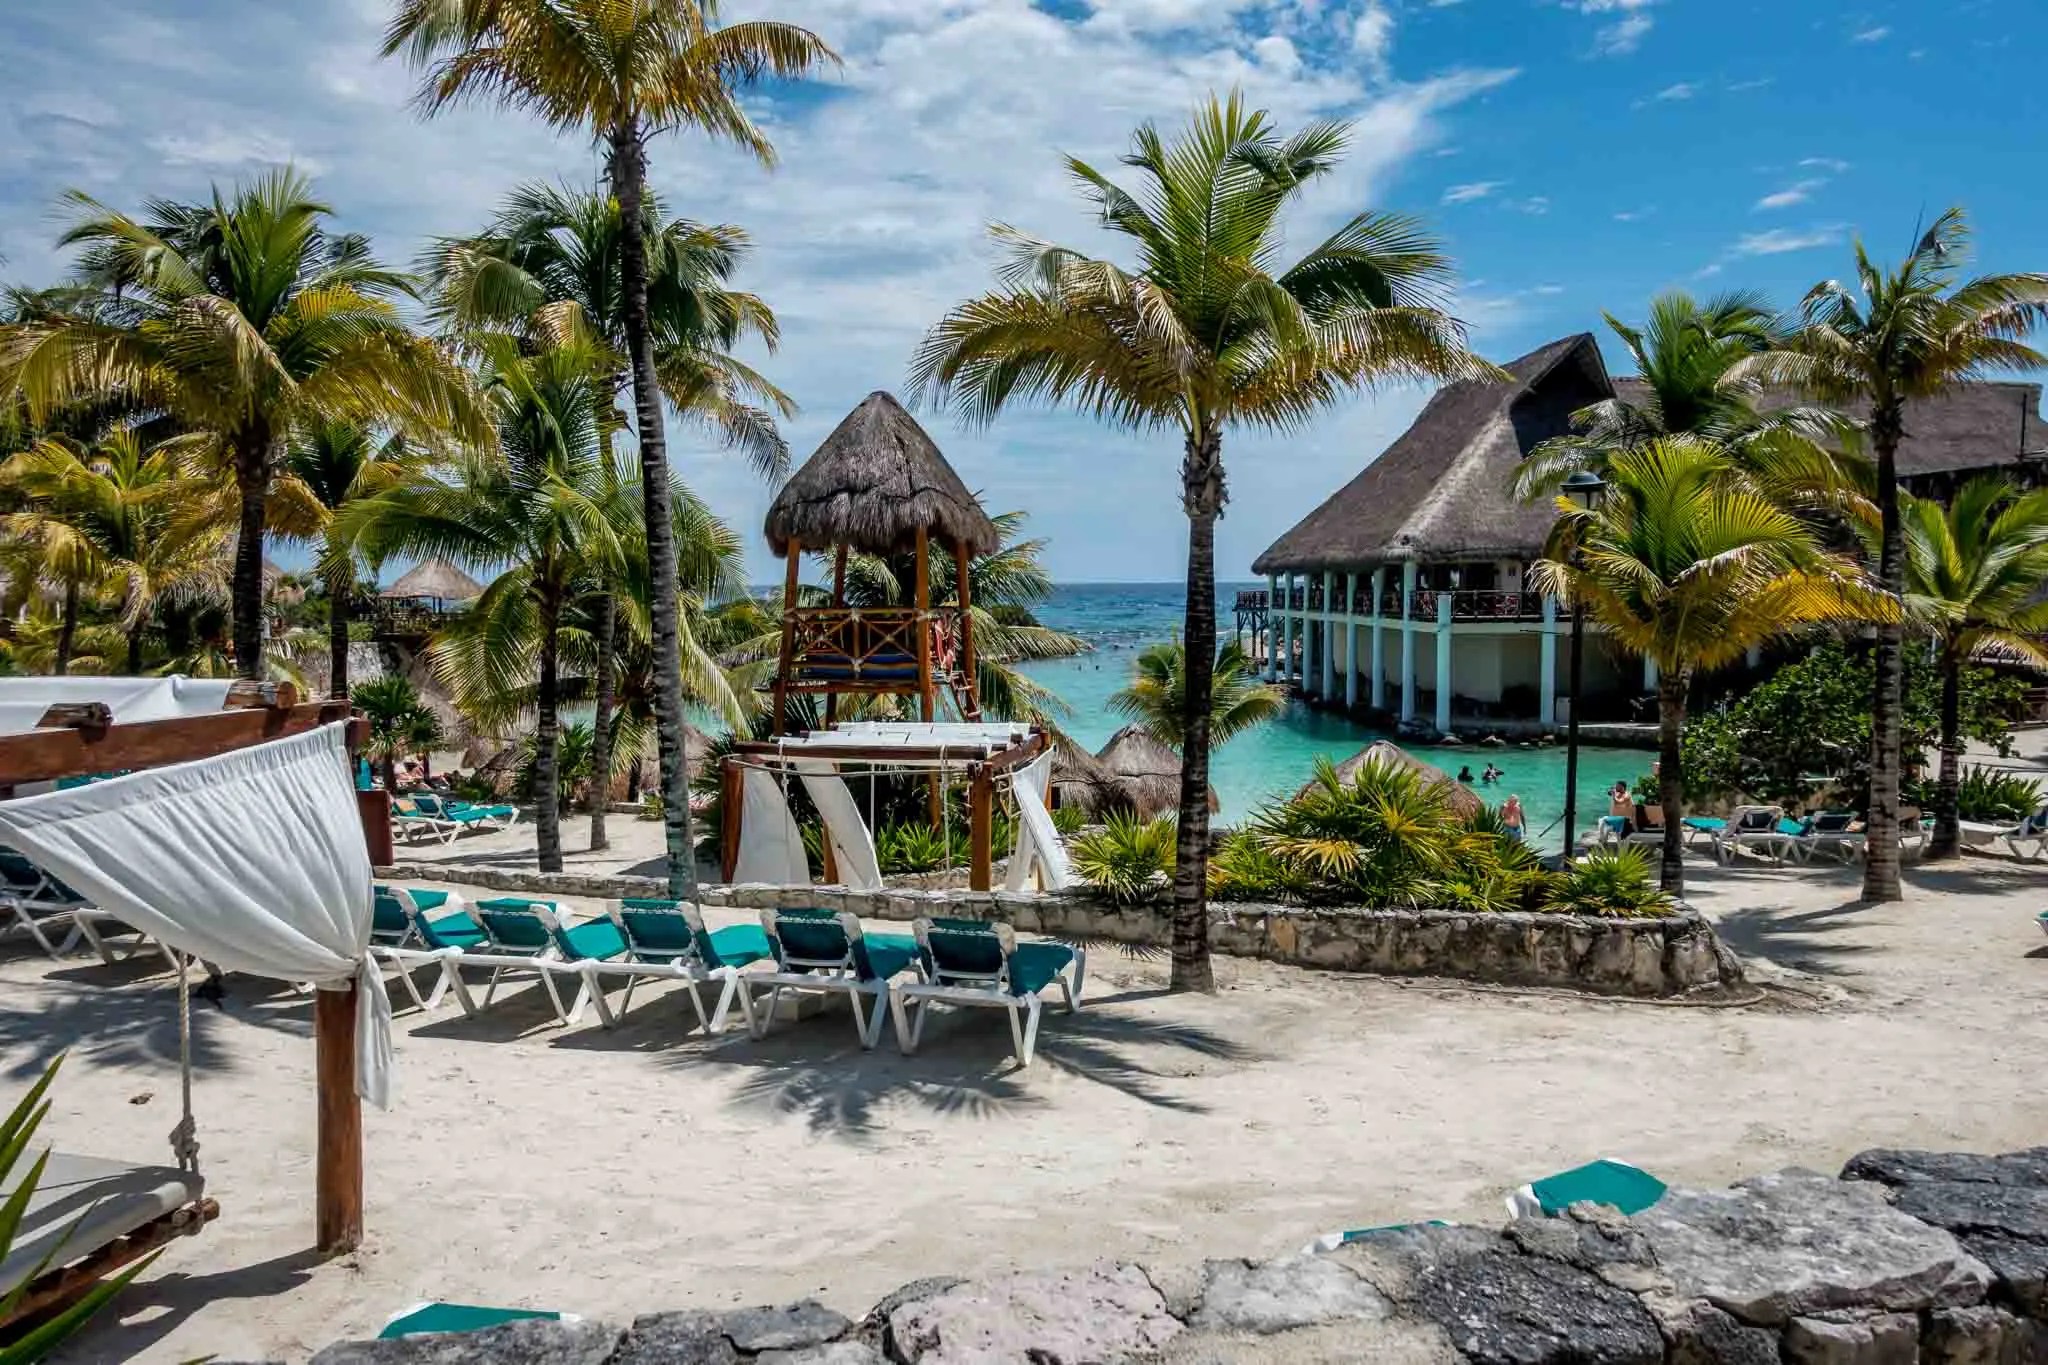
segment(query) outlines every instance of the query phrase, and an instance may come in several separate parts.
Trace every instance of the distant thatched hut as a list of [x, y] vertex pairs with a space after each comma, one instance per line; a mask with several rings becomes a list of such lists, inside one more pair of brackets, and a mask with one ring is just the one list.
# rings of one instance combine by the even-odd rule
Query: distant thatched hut
[[408, 601], [452, 604], [474, 600], [482, 594], [483, 587], [457, 567], [441, 559], [428, 559], [417, 565], [379, 595], [388, 601]]
[[[1448, 803], [1461, 819], [1470, 820], [1480, 812], [1484, 804], [1477, 793], [1434, 766], [1415, 758], [1390, 741], [1380, 740], [1368, 745], [1335, 768], [1340, 782], [1349, 783], [1360, 769], [1369, 763], [1377, 762], [1412, 771], [1426, 781], [1443, 789]], [[1295, 798], [1308, 794], [1317, 784], [1312, 780], [1299, 789]]]
[[[1127, 808], [1145, 820], [1178, 809], [1182, 769], [1181, 757], [1140, 724], [1131, 724], [1118, 731], [1095, 757], [1123, 797]], [[1212, 813], [1221, 807], [1213, 787], [1209, 793], [1209, 806]]]

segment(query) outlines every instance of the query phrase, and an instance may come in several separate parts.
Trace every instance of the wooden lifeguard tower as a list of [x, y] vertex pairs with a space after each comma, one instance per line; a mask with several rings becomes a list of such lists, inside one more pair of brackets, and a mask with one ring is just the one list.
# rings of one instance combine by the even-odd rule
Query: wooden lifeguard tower
[[[946, 688], [962, 721], [979, 721], [969, 564], [999, 548], [999, 535], [993, 523], [923, 428], [890, 394], [878, 390], [852, 411], [785, 485], [767, 513], [765, 531], [772, 551], [786, 560], [783, 629], [774, 692], [776, 734], [784, 731], [786, 699], [793, 694], [826, 694], [828, 725], [835, 719], [841, 694], [917, 696], [922, 721], [935, 720], [939, 689]], [[909, 607], [850, 607], [845, 599], [848, 552], [914, 557], [914, 596]], [[799, 558], [805, 552], [834, 555], [833, 594], [830, 606], [798, 606]], [[933, 607], [930, 566], [933, 543], [949, 552], [956, 582], [951, 605]]]

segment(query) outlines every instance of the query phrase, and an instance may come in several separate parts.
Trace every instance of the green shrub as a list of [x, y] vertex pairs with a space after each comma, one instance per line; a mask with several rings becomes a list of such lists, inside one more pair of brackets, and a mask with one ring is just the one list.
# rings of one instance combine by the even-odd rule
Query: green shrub
[[1148, 822], [1122, 813], [1109, 816], [1105, 828], [1080, 837], [1072, 847], [1072, 864], [1082, 881], [1117, 904], [1132, 904], [1156, 898], [1168, 887], [1176, 861], [1177, 822], [1173, 814], [1162, 815]]
[[[665, 814], [665, 803], [662, 793], [658, 790], [647, 790], [642, 793], [638, 818], [643, 821], [661, 821]], [[713, 837], [716, 837], [717, 827], [713, 826]]]
[[1670, 910], [1673, 898], [1658, 888], [1658, 872], [1648, 851], [1633, 847], [1594, 849], [1576, 860], [1564, 871], [1549, 875], [1542, 883], [1539, 908], [1547, 912], [1613, 916], [1623, 918], [1656, 916]]
[[[1972, 765], [1961, 771], [1958, 796], [1958, 819], [1987, 822], [2016, 821], [2034, 813], [2043, 801], [2043, 783], [2008, 771]], [[1923, 807], [1932, 808], [1935, 785], [1930, 779], [1919, 794]]]
[[1301, 867], [1271, 851], [1254, 832], [1248, 831], [1235, 831], [1224, 838], [1208, 863], [1208, 889], [1211, 899], [1226, 902], [1295, 902], [1309, 898], [1313, 881]]
[[1087, 822], [1087, 814], [1081, 807], [1074, 805], [1064, 805], [1052, 810], [1051, 815], [1055, 830], [1064, 838], [1070, 838], [1080, 832]]
[[948, 863], [948, 846], [945, 834], [927, 824], [908, 823], [883, 826], [876, 840], [878, 859], [883, 873], [923, 873], [941, 869]]

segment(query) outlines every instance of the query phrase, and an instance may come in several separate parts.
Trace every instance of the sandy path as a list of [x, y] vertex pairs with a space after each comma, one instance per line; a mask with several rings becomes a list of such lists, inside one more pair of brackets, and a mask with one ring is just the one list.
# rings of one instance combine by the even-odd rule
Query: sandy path
[[[1084, 1015], [1048, 1018], [1032, 1074], [1007, 1069], [1006, 1027], [994, 1011], [933, 1025], [924, 1055], [861, 1054], [837, 1015], [786, 1027], [762, 1044], [684, 1034], [680, 999], [641, 1000], [620, 1031], [554, 1028], [542, 1002], [517, 995], [478, 1020], [401, 1013], [398, 1107], [366, 1118], [370, 1243], [357, 1258], [316, 1266], [303, 1254], [311, 1226], [311, 1051], [304, 999], [240, 983], [226, 1011], [201, 1007], [199, 1103], [205, 1169], [226, 1213], [203, 1238], [177, 1245], [72, 1359], [296, 1358], [425, 1298], [545, 1306], [619, 1318], [650, 1309], [819, 1297], [852, 1314], [908, 1278], [1111, 1257], [1181, 1258], [1287, 1250], [1328, 1229], [1422, 1216], [1491, 1219], [1507, 1187], [1596, 1154], [1626, 1157], [1678, 1182], [1711, 1183], [1791, 1162], [1826, 1168], [1877, 1142], [2011, 1148], [2048, 1135], [2048, 1100], [2036, 1083], [2048, 1041], [2040, 990], [2048, 949], [2033, 921], [2048, 873], [1973, 860], [1958, 872], [1918, 875], [1906, 907], [1852, 909], [1853, 872], [1699, 869], [1695, 896], [1743, 950], [1830, 982], [1834, 1004], [1725, 1010], [1645, 1006], [1313, 974], [1221, 959], [1215, 1000], [1164, 997], [1164, 963], [1097, 953]], [[158, 1160], [176, 1099], [173, 993], [157, 978], [13, 956], [1, 965], [0, 1053], [16, 1086], [61, 1042], [73, 1045], [49, 1133], [71, 1149]]]

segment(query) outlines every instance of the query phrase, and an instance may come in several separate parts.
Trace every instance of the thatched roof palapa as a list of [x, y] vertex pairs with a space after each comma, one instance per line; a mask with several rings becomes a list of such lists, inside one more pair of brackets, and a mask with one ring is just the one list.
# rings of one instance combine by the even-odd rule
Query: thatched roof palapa
[[[1133, 723], [1118, 731], [1095, 757], [1122, 795], [1127, 808], [1144, 820], [1179, 809], [1182, 768], [1181, 757], [1142, 725]], [[1221, 807], [1213, 787], [1208, 794], [1212, 813]]]
[[997, 550], [1000, 538], [988, 515], [917, 421], [889, 393], [876, 391], [849, 414], [779, 492], [767, 514], [765, 532], [773, 553], [785, 557], [792, 540], [808, 551], [841, 546], [878, 555], [911, 551], [920, 527], [942, 545], [964, 545], [970, 556], [985, 556]]
[[[1367, 764], [1377, 763], [1412, 771], [1428, 783], [1441, 789], [1448, 804], [1461, 819], [1469, 821], [1480, 813], [1484, 804], [1479, 795], [1438, 768], [1412, 756], [1391, 741], [1379, 740], [1370, 744], [1335, 768], [1338, 781], [1348, 785]], [[1318, 783], [1313, 779], [1297, 791], [1296, 800], [1316, 789]]]
[[458, 602], [472, 600], [482, 595], [483, 587], [458, 568], [441, 559], [429, 559], [420, 563], [379, 595], [386, 599], [432, 599]]

